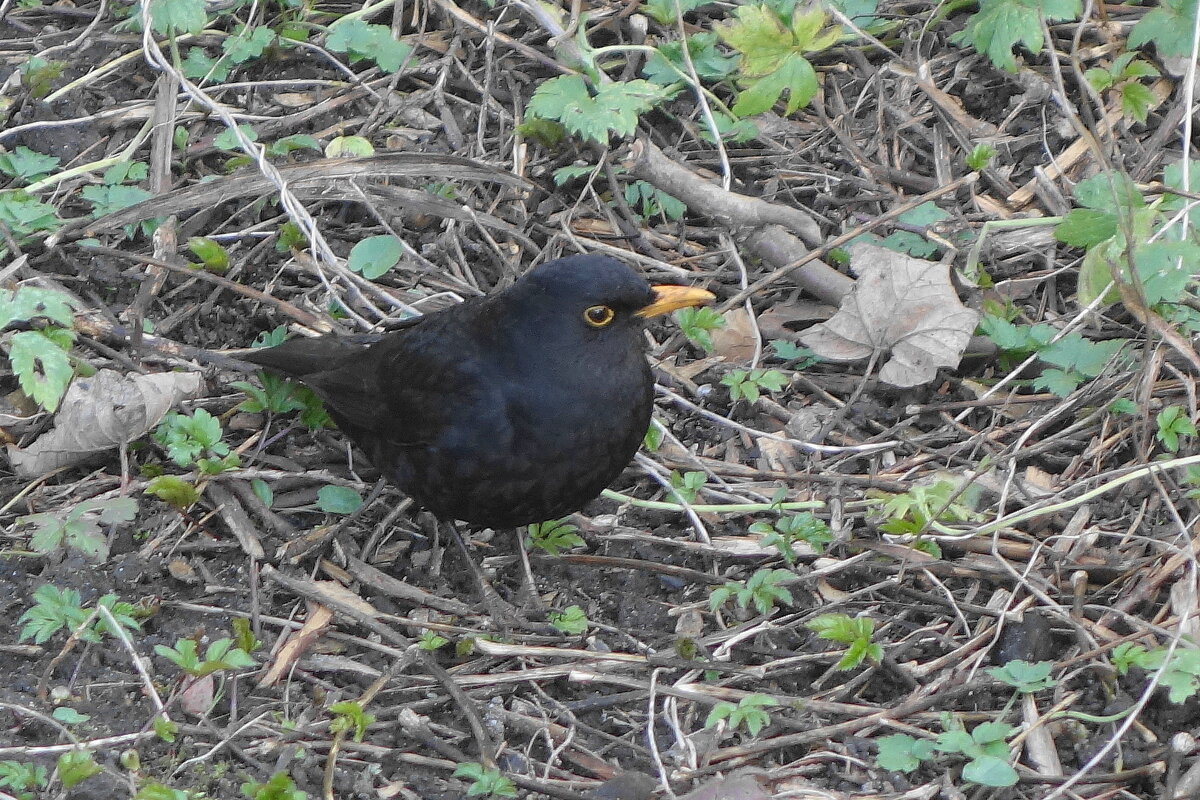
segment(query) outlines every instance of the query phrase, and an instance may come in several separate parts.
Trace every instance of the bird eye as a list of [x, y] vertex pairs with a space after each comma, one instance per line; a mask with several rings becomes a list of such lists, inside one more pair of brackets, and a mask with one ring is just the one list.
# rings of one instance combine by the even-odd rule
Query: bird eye
[[584, 313], [584, 318], [588, 325], [597, 328], [601, 328], [607, 326], [613, 321], [615, 314], [612, 308], [604, 305], [596, 305], [586, 309]]

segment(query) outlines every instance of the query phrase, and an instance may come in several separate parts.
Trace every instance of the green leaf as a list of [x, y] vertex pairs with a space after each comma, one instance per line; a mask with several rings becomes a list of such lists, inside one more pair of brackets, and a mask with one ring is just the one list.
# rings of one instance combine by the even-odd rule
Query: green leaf
[[207, 23], [206, 9], [203, 0], [150, 0], [149, 9], [154, 31], [162, 35], [188, 33], [194, 35], [199, 34]]
[[1106, 69], [1100, 68], [1093, 68], [1085, 71], [1084, 76], [1088, 83], [1096, 92], [1102, 92], [1112, 87], [1116, 80], [1112, 72]]
[[589, 624], [585, 613], [578, 605], [571, 605], [560, 613], [552, 613], [549, 617], [550, 624], [564, 634], [573, 635], [579, 635], [585, 632]]
[[361, 274], [369, 280], [377, 279], [392, 269], [399, 261], [403, 253], [402, 243], [397, 237], [389, 235], [379, 235], [362, 239], [353, 246], [346, 264], [350, 269]]
[[537, 88], [527, 107], [529, 113], [535, 116], [560, 121], [568, 131], [575, 135], [601, 143], [607, 143], [610, 131], [622, 136], [630, 135], [636, 127], [639, 115], [652, 108], [668, 96], [664, 88], [641, 79], [602, 86], [592, 97], [582, 77], [575, 75], [554, 77]]
[[89, 752], [82, 750], [71, 750], [59, 757], [57, 761], [57, 771], [58, 777], [65, 789], [70, 789], [95, 774], [102, 771]]
[[676, 4], [678, 4], [680, 14], [685, 14], [710, 1], [708, 0], [649, 0], [640, 7], [645, 13], [661, 25], [672, 27], [676, 20]]
[[249, 60], [261, 57], [265, 50], [276, 40], [276, 34], [272, 29], [266, 26], [256, 26], [242, 31], [238, 36], [227, 38], [221, 46], [224, 51], [234, 63], [239, 64]]
[[1087, 248], [1116, 236], [1118, 223], [1116, 216], [1110, 212], [1088, 209], [1072, 209], [1054, 229], [1054, 234], [1057, 239], [1073, 247]]
[[103, 186], [86, 186], [81, 191], [81, 196], [93, 204], [92, 217], [98, 218], [134, 205], [149, 199], [154, 196], [151, 192], [136, 186], [128, 185], [105, 185]]
[[54, 230], [63, 224], [62, 220], [58, 219], [55, 208], [32, 197], [22, 190], [0, 191], [0, 222], [7, 226], [16, 236], [18, 242], [25, 242], [37, 234]]
[[52, 712], [52, 717], [56, 720], [65, 724], [80, 724], [90, 719], [90, 715], [83, 714], [67, 706], [60, 706]]
[[1084, 379], [1082, 375], [1073, 371], [1067, 371], [1056, 369], [1049, 369], [1033, 380], [1032, 385], [1035, 389], [1047, 391], [1059, 397], [1067, 397], [1078, 388]]
[[72, 299], [67, 295], [59, 291], [33, 286], [21, 286], [14, 292], [0, 291], [0, 327], [5, 327], [15, 320], [28, 321], [41, 318], [50, 320], [68, 329], [73, 326]]
[[103, 182], [108, 185], [115, 185], [128, 182], [138, 182], [146, 179], [148, 175], [148, 165], [144, 162], [128, 160], [124, 160], [113, 165], [106, 169], [102, 177]]
[[145, 492], [154, 496], [177, 509], [186, 509], [198, 502], [199, 498], [199, 493], [194, 485], [180, 477], [171, 475], [159, 475], [148, 482]]
[[1071, 369], [1083, 374], [1087, 378], [1097, 377], [1113, 357], [1127, 342], [1123, 339], [1113, 339], [1101, 342], [1092, 342], [1076, 332], [1063, 337], [1053, 344], [1046, 347], [1039, 352], [1039, 358], [1048, 363], [1067, 369]]
[[[217, 135], [213, 140], [213, 145], [221, 150], [228, 151], [240, 151], [241, 146], [233, 130], [227, 128]], [[240, 133], [251, 142], [257, 142], [258, 138], [258, 134], [250, 125], [240, 124], [236, 126]]]
[[348, 53], [351, 65], [366, 58], [373, 59], [383, 72], [393, 73], [399, 70], [412, 52], [412, 47], [395, 39], [389, 26], [367, 23], [360, 19], [356, 18], [335, 23], [331, 28], [325, 44], [332, 51]]
[[189, 250], [202, 261], [206, 269], [212, 272], [223, 273], [229, 269], [229, 258], [228, 251], [220, 244], [209, 237], [190, 237], [187, 244]]
[[73, 375], [73, 369], [67, 352], [55, 343], [42, 331], [22, 331], [13, 335], [9, 342], [9, 356], [11, 368], [16, 375], [24, 393], [48, 411], [56, 410]]
[[916, 770], [922, 761], [930, 758], [934, 752], [933, 743], [926, 740], [919, 740], [905, 734], [892, 734], [875, 740], [878, 747], [877, 764], [883, 769], [907, 773]]
[[1127, 47], [1135, 49], [1150, 42], [1154, 43], [1160, 56], [1184, 57], [1190, 55], [1193, 35], [1196, 23], [1198, 0], [1160, 0], [1156, 7], [1151, 9], [1133, 28], [1127, 40]]
[[1136, 247], [1134, 255], [1136, 269], [1147, 304], [1153, 306], [1163, 302], [1180, 302], [1184, 297], [1185, 289], [1194, 279], [1200, 259], [1200, 248], [1192, 241], [1167, 240], [1161, 239]]
[[263, 504], [269, 508], [273, 505], [273, 491], [269, 485], [262, 479], [256, 478], [250, 481], [251, 488], [254, 493]]
[[230, 58], [212, 58], [200, 47], [189, 48], [181, 66], [184, 75], [193, 81], [209, 80], [217, 82], [223, 82], [228, 79], [232, 69], [233, 63]]
[[1142, 124], [1146, 123], [1150, 108], [1154, 105], [1157, 99], [1151, 89], [1143, 84], [1131, 81], [1123, 84], [1119, 90], [1120, 105], [1123, 115], [1133, 119]]
[[0, 172], [11, 177], [24, 182], [30, 182], [41, 177], [60, 163], [60, 157], [45, 155], [32, 150], [24, 145], [19, 145], [12, 152], [0, 154]]
[[996, 787], [1006, 787], [1015, 785], [1019, 778], [1018, 772], [1004, 760], [993, 756], [982, 756], [969, 762], [964, 766], [962, 774], [963, 778], [973, 783], [985, 786]]
[[951, 37], [951, 41], [962, 44], [969, 43], [979, 52], [987, 55], [994, 65], [1009, 72], [1016, 72], [1016, 63], [1011, 50], [1021, 43], [1035, 55], [1040, 52], [1043, 44], [1041, 21], [1043, 15], [1047, 21], [1059, 21], [1077, 18], [1083, 9], [1080, 0], [981, 0], [978, 12], [972, 16], [964, 30]]
[[1125, 173], [1100, 173], [1079, 182], [1076, 186], [1074, 192], [1077, 202], [1088, 208], [1118, 214], [1122, 211], [1131, 212], [1144, 207], [1145, 201], [1134, 182]]
[[327, 513], [342, 514], [350, 514], [356, 511], [361, 507], [363, 502], [361, 496], [354, 490], [348, 487], [325, 485], [318, 492], [317, 508]]
[[731, 110], [737, 115], [742, 117], [763, 113], [771, 109], [785, 91], [789, 94], [785, 114], [790, 115], [810, 101], [819, 88], [814, 69], [806, 59], [799, 55], [792, 55], [782, 62], [777, 69], [760, 78], [747, 82], [747, 86], [739, 95]]
[[[697, 75], [701, 80], [717, 82], [730, 76], [737, 69], [737, 59], [724, 55], [716, 46], [718, 36], [714, 33], [699, 33], [687, 38], [688, 51]], [[683, 55], [683, 45], [680, 41], [664, 42], [650, 55], [642, 69], [642, 73], [648, 80], [660, 85], [667, 86], [683, 81], [681, 74], [687, 75], [686, 62]]]

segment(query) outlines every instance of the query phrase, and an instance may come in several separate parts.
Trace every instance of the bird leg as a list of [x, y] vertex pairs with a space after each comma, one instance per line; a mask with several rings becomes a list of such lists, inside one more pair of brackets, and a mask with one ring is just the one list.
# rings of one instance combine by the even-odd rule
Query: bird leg
[[518, 589], [518, 594], [522, 607], [531, 612], [538, 619], [546, 619], [547, 612], [540, 599], [522, 534], [522, 529], [512, 529], [511, 533], [516, 551], [519, 555], [522, 567], [520, 585]]
[[517, 629], [538, 632], [545, 632], [546, 626], [526, 619], [522, 611], [502, 598], [492, 585], [470, 551], [455, 521], [450, 521], [449, 526], [452, 537], [473, 576], [482, 601], [489, 615], [499, 627], [506, 630]]

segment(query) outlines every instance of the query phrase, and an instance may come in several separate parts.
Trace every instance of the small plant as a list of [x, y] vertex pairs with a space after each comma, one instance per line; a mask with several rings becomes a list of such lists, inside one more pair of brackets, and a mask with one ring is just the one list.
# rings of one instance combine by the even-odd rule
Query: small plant
[[74, 749], [65, 753], [58, 758], [56, 766], [57, 776], [65, 789], [70, 789], [103, 769], [96, 763], [91, 753], [80, 749]]
[[495, 767], [485, 767], [477, 762], [467, 762], [459, 765], [453, 773], [454, 777], [466, 778], [472, 782], [467, 790], [467, 796], [474, 796], [515, 797], [517, 794], [515, 785]]
[[[107, 168], [102, 177], [102, 184], [85, 186], [81, 191], [81, 197], [92, 205], [92, 217], [98, 218], [134, 205], [153, 197], [152, 193], [138, 186], [126, 183], [143, 181], [148, 175], [148, 166], [141, 162], [125, 161]], [[139, 228], [144, 235], [150, 235], [157, 226], [158, 220], [147, 220], [139, 224], [132, 224], [125, 227], [125, 234], [131, 237]]]
[[966, 156], [965, 161], [967, 167], [973, 171], [980, 171], [984, 169], [989, 165], [996, 154], [995, 148], [987, 144], [979, 144]]
[[204, 800], [197, 793], [186, 790], [174, 789], [164, 784], [152, 781], [141, 786], [132, 800]]
[[197, 236], [189, 238], [187, 245], [189, 250], [200, 259], [204, 269], [215, 274], [223, 274], [229, 270], [229, 255], [228, 250], [215, 240], [208, 237], [201, 237]]
[[59, 549], [72, 549], [95, 561], [102, 561], [107, 557], [108, 547], [101, 525], [112, 525], [133, 520], [137, 511], [137, 501], [131, 496], [81, 502], [65, 510], [27, 515], [17, 519], [18, 524], [34, 526], [29, 546], [38, 553], [49, 553]]
[[145, 492], [161, 500], [182, 513], [199, 501], [200, 493], [194, 484], [178, 476], [172, 475], [157, 475], [150, 480], [145, 488]]
[[47, 96], [50, 92], [54, 81], [61, 76], [68, 64], [64, 61], [50, 61], [34, 56], [21, 64], [18, 69], [20, 73], [22, 85], [27, 89], [33, 99], [39, 100]]
[[307, 794], [296, 788], [294, 782], [286, 772], [277, 772], [264, 784], [252, 782], [247, 782], [241, 785], [242, 794], [250, 800], [307, 800]]
[[225, 38], [222, 44], [222, 55], [217, 58], [209, 57], [202, 47], [191, 47], [181, 65], [184, 75], [194, 80], [211, 80], [217, 82], [225, 82], [234, 68], [249, 61], [260, 58], [269, 46], [277, 43], [282, 44], [282, 40], [278, 40], [275, 31], [265, 26], [245, 26], [238, 35]]
[[962, 772], [963, 778], [975, 784], [1000, 788], [1014, 785], [1018, 779], [1017, 771], [1009, 764], [1010, 750], [1006, 740], [1016, 731], [1013, 726], [1000, 722], [987, 722], [979, 724], [968, 734], [959, 722], [951, 721], [946, 723], [948, 729], [937, 737], [936, 750], [947, 753], [958, 753], [969, 759]]
[[400, 70], [405, 64], [412, 52], [412, 47], [396, 39], [390, 26], [379, 24], [369, 24], [359, 18], [341, 20], [332, 26], [325, 44], [331, 51], [348, 54], [351, 65], [366, 59], [373, 60], [385, 73], [394, 73]]
[[847, 645], [847, 650], [835, 667], [839, 670], [848, 670], [857, 668], [865, 659], [877, 664], [884, 658], [882, 646], [870, 640], [874, 630], [874, 621], [868, 617], [850, 617], [844, 614], [826, 614], [821, 615], [806, 623], [806, 627], [815, 632], [819, 638]]
[[744, 727], [751, 736], [756, 736], [770, 721], [770, 715], [765, 709], [779, 704], [775, 698], [762, 694], [751, 694], [741, 699], [737, 705], [727, 702], [716, 703], [705, 720], [705, 728], [714, 727], [722, 721], [726, 721], [730, 730], [735, 730]]
[[1117, 93], [1123, 115], [1144, 124], [1150, 108], [1156, 100], [1150, 88], [1139, 82], [1142, 78], [1158, 77], [1160, 73], [1153, 65], [1137, 57], [1137, 53], [1129, 52], [1117, 57], [1109, 68], [1089, 68], [1085, 73], [1085, 78], [1094, 90], [1099, 93], [1112, 89]]
[[570, 134], [604, 145], [612, 134], [622, 137], [632, 135], [637, 125], [639, 116], [666, 100], [673, 92], [666, 88], [642, 79], [604, 84], [592, 91], [581, 75], [563, 75], [544, 81], [534, 92], [527, 106], [528, 116], [560, 122]]
[[893, 534], [916, 534], [928, 528], [951, 523], [969, 521], [977, 516], [969, 504], [979, 491], [969, 487], [964, 492], [959, 492], [959, 487], [949, 481], [939, 481], [929, 485], [917, 484], [906, 493], [892, 495], [882, 504], [881, 511], [888, 520], [879, 526], [882, 531]]
[[819, 553], [834, 539], [827, 524], [809, 512], [799, 514], [786, 514], [773, 521], [762, 521], [754, 523], [749, 527], [750, 532], [764, 535], [761, 544], [765, 547], [776, 547], [788, 565], [794, 564], [797, 557], [794, 548], [798, 542], [803, 541]]
[[254, 653], [262, 647], [262, 642], [255, 637], [249, 619], [239, 617], [233, 619], [231, 625], [234, 635], [235, 646], [247, 653]]
[[363, 499], [359, 493], [350, 487], [331, 485], [327, 485], [318, 490], [317, 501], [317, 508], [323, 512], [344, 515], [354, 514], [363, 505]]
[[731, 599], [735, 599], [739, 608], [745, 609], [752, 603], [760, 614], [766, 615], [772, 611], [777, 603], [790, 604], [794, 602], [792, 594], [781, 583], [794, 577], [792, 571], [781, 569], [758, 569], [747, 582], [730, 582], [713, 590], [710, 595], [709, 606], [714, 611]]
[[[61, 589], [51, 584], [43, 584], [32, 593], [35, 604], [20, 617], [18, 622], [24, 624], [18, 640], [32, 639], [36, 644], [43, 644], [59, 631], [64, 630], [73, 633], [94, 613], [94, 609], [83, 607], [79, 592], [73, 589]], [[139, 629], [139, 624], [133, 615], [137, 609], [132, 605], [118, 600], [116, 594], [107, 594], [97, 600], [97, 605], [105, 607], [122, 627], [128, 630]], [[113, 635], [113, 631], [104, 616], [97, 615], [93, 623], [77, 635], [83, 642], [98, 643], [104, 634]]]
[[174, 647], [156, 645], [154, 649], [157, 654], [169, 660], [191, 677], [202, 677], [219, 671], [255, 667], [256, 663], [250, 655], [240, 648], [235, 647], [232, 638], [222, 638], [209, 644], [202, 659], [199, 655], [197, 643], [192, 639], [179, 639]]
[[528, 526], [527, 547], [539, 549], [552, 556], [557, 556], [562, 552], [585, 544], [583, 538], [577, 534], [578, 527], [564, 520], [553, 520], [534, 524]]
[[578, 605], [572, 605], [560, 612], [552, 612], [549, 616], [550, 624], [562, 633], [569, 635], [579, 635], [586, 631], [589, 623], [585, 613]]
[[154, 434], [155, 439], [165, 446], [169, 456], [178, 466], [187, 467], [194, 463], [204, 474], [214, 474], [237, 467], [240, 463], [239, 458], [222, 439], [222, 431], [220, 421], [211, 415], [207, 410], [200, 408], [190, 415], [174, 412], [167, 415]]
[[12, 793], [19, 800], [33, 800], [37, 795], [34, 790], [43, 789], [47, 783], [47, 771], [44, 766], [9, 760], [0, 761], [0, 788]]
[[1169, 452], [1174, 453], [1178, 451], [1181, 437], [1193, 437], [1197, 435], [1197, 428], [1188, 416], [1186, 411], [1180, 406], [1172, 405], [1164, 408], [1156, 417], [1157, 430], [1155, 437]]
[[335, 734], [351, 734], [354, 741], [359, 743], [363, 740], [368, 726], [375, 721], [375, 717], [367, 713], [360, 703], [353, 701], [346, 701], [332, 704], [328, 710], [335, 716], [330, 724], [330, 731]]
[[681, 504], [690, 504], [695, 502], [699, 492], [705, 485], [708, 476], [704, 472], [696, 471], [690, 471], [680, 474], [677, 470], [673, 470], [669, 477], [669, 481], [674, 499]]
[[677, 221], [683, 218], [686, 211], [686, 206], [674, 197], [658, 189], [648, 182], [639, 180], [627, 186], [624, 193], [626, 202], [645, 220], [661, 216], [670, 221]]
[[679, 13], [684, 14], [705, 4], [706, 0], [664, 0], [649, 0], [640, 7], [647, 15], [663, 26], [673, 26], [676, 19], [676, 8], [678, 7]]
[[45, 177], [48, 172], [58, 166], [60, 159], [55, 156], [45, 155], [22, 145], [17, 147], [11, 153], [0, 153], [0, 173], [14, 179], [20, 183], [25, 184], [33, 182]]
[[1001, 666], [993, 667], [987, 670], [991, 676], [1013, 687], [1022, 693], [1034, 693], [1057, 685], [1057, 681], [1049, 676], [1054, 666], [1052, 662], [1031, 663], [1021, 660], [1012, 660]]
[[715, 25], [719, 37], [741, 54], [738, 73], [742, 88], [731, 111], [740, 118], [768, 112], [786, 91], [788, 96], [784, 113], [789, 116], [812, 100], [819, 88], [815, 71], [805, 54], [827, 50], [843, 36], [839, 26], [829, 26], [825, 12], [818, 7], [804, 12], [793, 10], [787, 17], [769, 4], [737, 6], [734, 20]]
[[770, 342], [772, 348], [775, 352], [775, 357], [786, 362], [793, 362], [792, 369], [802, 370], [821, 362], [823, 359], [812, 350], [785, 339], [775, 339]]
[[365, 238], [357, 242], [352, 248], [346, 263], [352, 271], [357, 272], [369, 280], [375, 280], [390, 271], [399, 262], [404, 251], [402, 243], [397, 237], [389, 235], [379, 235]]
[[909, 773], [916, 770], [922, 761], [930, 760], [936, 751], [934, 742], [924, 739], [917, 739], [906, 734], [895, 734], [882, 737], [877, 741], [878, 751], [876, 762], [882, 769]]
[[428, 630], [423, 632], [418, 642], [418, 646], [423, 650], [427, 652], [432, 652], [444, 647], [450, 640], [433, 631]]
[[779, 391], [788, 384], [788, 377], [777, 370], [769, 369], [755, 369], [753, 370], [735, 370], [728, 373], [721, 378], [721, 383], [729, 388], [731, 401], [736, 402], [740, 399], [744, 399], [753, 405], [759, 398], [761, 392], [772, 392]]
[[1131, 667], [1136, 666], [1148, 672], [1162, 671], [1159, 683], [1168, 689], [1168, 699], [1174, 703], [1183, 703], [1200, 692], [1200, 648], [1182, 646], [1175, 648], [1173, 654], [1166, 646], [1149, 650], [1142, 646], [1131, 643], [1124, 643], [1114, 648], [1112, 655], [1113, 663], [1119, 674], [1125, 675]]
[[952, 42], [971, 45], [979, 52], [987, 56], [996, 67], [1016, 73], [1017, 66], [1012, 52], [1015, 45], [1022, 44], [1035, 55], [1040, 52], [1044, 42], [1042, 28], [1045, 23], [1072, 20], [1080, 15], [1082, 8], [1081, 0], [981, 0], [978, 11], [972, 15], [963, 31], [951, 37]]
[[1195, 26], [1197, 11], [1196, 0], [1162, 0], [1141, 18], [1130, 33], [1127, 42], [1129, 48], [1138, 48], [1145, 44], [1153, 42], [1159, 57], [1175, 56], [1180, 57], [1188, 56], [1191, 52], [1192, 42], [1192, 32]]
[[[28, 397], [48, 411], [56, 411], [74, 373], [68, 353], [74, 341], [72, 299], [61, 292], [33, 286], [22, 286], [13, 291], [0, 290], [0, 331], [15, 322], [40, 323], [33, 329], [5, 334], [10, 366], [17, 377], [22, 390]], [[3, 197], [12, 193], [0, 193], [0, 223], [7, 223], [16, 233], [25, 230], [19, 222], [8, 222]]]
[[711, 335], [713, 331], [725, 327], [726, 322], [723, 316], [714, 309], [707, 307], [692, 307], [679, 310], [674, 315], [675, 321], [688, 340], [700, 347], [706, 353], [713, 353], [714, 345]]
[[[0, 224], [7, 226], [18, 244], [24, 244], [44, 236], [60, 227], [64, 223], [57, 216], [55, 207], [40, 201], [22, 189], [0, 191]], [[9, 253], [6, 242], [0, 249], [0, 254]]]

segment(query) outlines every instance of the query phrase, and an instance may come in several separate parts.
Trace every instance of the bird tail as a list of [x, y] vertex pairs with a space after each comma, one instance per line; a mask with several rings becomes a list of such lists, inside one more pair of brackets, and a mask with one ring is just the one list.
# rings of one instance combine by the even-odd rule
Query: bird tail
[[233, 354], [237, 358], [298, 378], [333, 369], [344, 364], [346, 360], [362, 352], [366, 346], [346, 337], [332, 336], [323, 336], [312, 338], [295, 338], [274, 347], [248, 350]]

